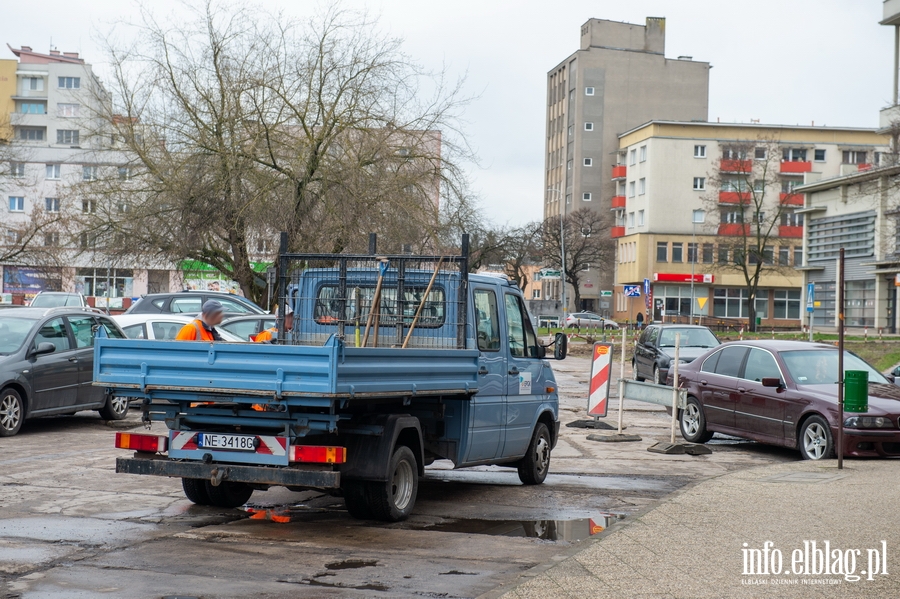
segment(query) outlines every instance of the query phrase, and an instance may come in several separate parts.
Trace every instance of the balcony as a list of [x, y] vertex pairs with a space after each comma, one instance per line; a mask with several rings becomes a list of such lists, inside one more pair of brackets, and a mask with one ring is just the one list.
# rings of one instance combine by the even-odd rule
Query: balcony
[[802, 238], [803, 234], [803, 226], [791, 226], [783, 225], [779, 227], [779, 237], [788, 238]]
[[724, 159], [720, 161], [719, 171], [723, 173], [750, 173], [752, 170], [752, 160], [746, 160]]
[[615, 226], [611, 228], [611, 236], [613, 239], [625, 236], [625, 226]]
[[614, 165], [612, 168], [612, 180], [623, 179], [626, 177], [627, 171], [627, 167], [624, 165]]
[[718, 228], [718, 234], [724, 236], [746, 236], [750, 234], [750, 224], [730, 223], [721, 223]]
[[612, 209], [624, 209], [626, 206], [626, 196], [613, 196], [611, 205]]
[[749, 204], [751, 197], [751, 192], [723, 191], [719, 191], [719, 204]]
[[804, 194], [792, 193], [780, 193], [780, 202], [782, 205], [803, 206], [804, 204]]
[[803, 174], [801, 173], [811, 172], [812, 168], [812, 163], [807, 161], [782, 161], [780, 165], [780, 172], [787, 174]]

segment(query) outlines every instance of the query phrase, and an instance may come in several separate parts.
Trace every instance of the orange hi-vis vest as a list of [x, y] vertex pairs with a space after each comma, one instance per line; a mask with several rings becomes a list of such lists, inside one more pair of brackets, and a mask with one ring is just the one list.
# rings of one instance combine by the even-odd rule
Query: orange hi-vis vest
[[207, 330], [199, 319], [196, 319], [181, 328], [175, 339], [185, 341], [207, 341], [211, 342], [215, 340], [211, 332]]
[[256, 342], [271, 342], [274, 338], [277, 333], [277, 327], [272, 327], [259, 333], [254, 340]]

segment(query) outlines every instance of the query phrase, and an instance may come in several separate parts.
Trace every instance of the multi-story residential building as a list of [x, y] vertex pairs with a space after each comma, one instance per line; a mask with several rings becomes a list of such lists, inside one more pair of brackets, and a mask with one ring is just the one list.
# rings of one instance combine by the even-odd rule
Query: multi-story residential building
[[[580, 48], [548, 72], [545, 162], [545, 190], [544, 218], [568, 214], [584, 207], [608, 213], [616, 187], [608, 175], [618, 148], [618, 134], [652, 119], [695, 120], [706, 121], [708, 109], [709, 63], [693, 61], [689, 55], [671, 59], [665, 57], [665, 19], [650, 17], [644, 26], [592, 18], [581, 26]], [[612, 268], [593, 269], [582, 277], [582, 306], [567, 306], [575, 310], [598, 310], [600, 306], [597, 297], [600, 290], [612, 288], [613, 278]], [[544, 300], [559, 299], [560, 291], [558, 280], [548, 276], [543, 289]]]
[[[736, 238], [747, 239], [756, 223], [770, 218], [772, 234], [760, 238], [765, 244], [762, 259], [771, 266], [763, 269], [754, 307], [764, 326], [801, 326], [802, 270], [807, 264], [803, 248], [804, 218], [811, 218], [799, 188], [803, 183], [870, 169], [887, 149], [887, 138], [873, 129], [659, 121], [645, 123], [619, 135], [618, 163], [608, 173], [617, 190], [611, 205], [617, 220], [610, 234], [617, 241], [615, 318], [634, 320], [638, 312], [650, 312], [647, 316], [654, 320], [676, 317], [748, 318], [746, 279], [733, 265], [738, 258]], [[643, 291], [638, 301], [625, 298], [623, 284], [643, 285], [649, 279], [652, 295], [652, 311], [648, 309]], [[752, 197], [763, 199], [752, 215], [747, 207]]]

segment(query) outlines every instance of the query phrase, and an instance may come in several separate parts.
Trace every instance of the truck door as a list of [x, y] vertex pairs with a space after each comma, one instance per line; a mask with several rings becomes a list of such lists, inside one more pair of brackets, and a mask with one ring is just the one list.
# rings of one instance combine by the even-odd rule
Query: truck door
[[498, 298], [495, 288], [475, 285], [473, 289], [474, 316], [478, 347], [480, 352], [479, 367], [479, 391], [470, 401], [471, 410], [467, 452], [465, 462], [474, 462], [496, 458], [500, 449], [503, 431], [504, 409], [504, 396], [506, 389], [507, 365], [507, 357], [502, 345]]
[[512, 292], [504, 292], [504, 303], [509, 357], [506, 386], [505, 442], [502, 452], [502, 457], [524, 456], [531, 438], [537, 411], [545, 397], [544, 360], [540, 358], [538, 342], [520, 295]]

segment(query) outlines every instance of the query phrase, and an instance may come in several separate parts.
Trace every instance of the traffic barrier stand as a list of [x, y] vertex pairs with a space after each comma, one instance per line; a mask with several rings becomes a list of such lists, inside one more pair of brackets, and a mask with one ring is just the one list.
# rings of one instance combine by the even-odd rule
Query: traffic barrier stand
[[[607, 413], [612, 364], [612, 344], [598, 344], [594, 345], [594, 351], [592, 355], [592, 367], [589, 391], [589, 397], [588, 414], [596, 417], [605, 417]], [[625, 382], [625, 357], [627, 334], [627, 330], [623, 327], [622, 334], [621, 359], [618, 392], [619, 401], [617, 423], [617, 432], [610, 434], [592, 434], [587, 436], [588, 440], [603, 442], [615, 442], [642, 441], [641, 436], [623, 433], [623, 386]]]

